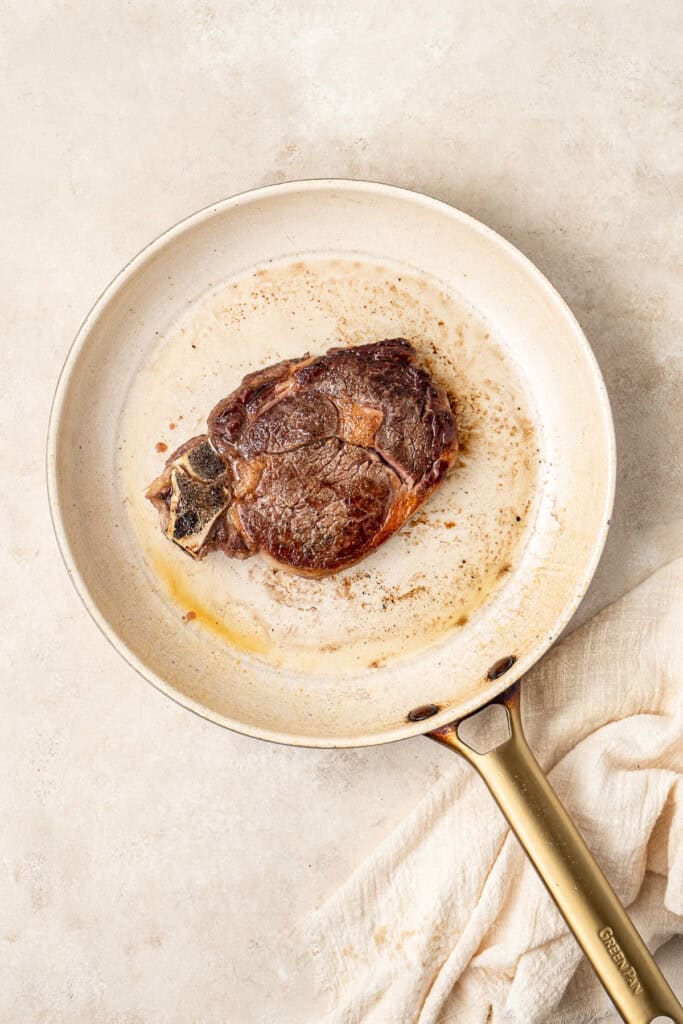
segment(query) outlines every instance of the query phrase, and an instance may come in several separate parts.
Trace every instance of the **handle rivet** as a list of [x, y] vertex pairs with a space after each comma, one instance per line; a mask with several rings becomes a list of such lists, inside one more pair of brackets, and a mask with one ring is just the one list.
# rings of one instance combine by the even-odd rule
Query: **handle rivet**
[[489, 669], [487, 675], [490, 680], [496, 680], [507, 672], [515, 663], [517, 659], [516, 656], [509, 656], [496, 661]]
[[419, 706], [410, 711], [407, 716], [407, 719], [412, 722], [419, 722], [431, 717], [438, 712], [439, 708], [437, 704], [424, 704], [426, 705]]

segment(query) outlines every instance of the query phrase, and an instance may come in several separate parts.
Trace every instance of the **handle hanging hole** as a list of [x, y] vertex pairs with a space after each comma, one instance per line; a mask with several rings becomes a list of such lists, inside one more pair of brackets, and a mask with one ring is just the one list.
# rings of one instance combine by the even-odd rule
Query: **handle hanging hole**
[[458, 738], [477, 754], [485, 754], [495, 749], [510, 738], [511, 732], [510, 724], [507, 710], [499, 704], [493, 704], [472, 715], [460, 722], [457, 728]]

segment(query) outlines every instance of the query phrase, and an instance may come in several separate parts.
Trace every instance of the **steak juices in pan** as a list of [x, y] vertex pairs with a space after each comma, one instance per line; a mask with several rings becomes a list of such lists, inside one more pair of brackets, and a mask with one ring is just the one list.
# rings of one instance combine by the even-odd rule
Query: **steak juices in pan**
[[[69, 354], [55, 394], [48, 446], [48, 475], [52, 516], [67, 568], [88, 610], [112, 644], [141, 674], [166, 694], [213, 721], [261, 739], [324, 747], [368, 745], [424, 733], [464, 756], [482, 776], [622, 1016], [630, 1024], [649, 1024], [659, 1013], [683, 1024], [683, 1010], [533, 757], [522, 732], [519, 680], [568, 623], [595, 571], [609, 523], [615, 482], [614, 434], [606, 391], [594, 356], [575, 319], [547, 280], [512, 245], [467, 215], [431, 198], [377, 183], [326, 180], [284, 183], [227, 199], [179, 223], [141, 252], [110, 285], [88, 315]], [[461, 441], [471, 446], [460, 472], [475, 472], [466, 515], [486, 517], [481, 489], [496, 476], [502, 488], [515, 486], [510, 465], [485, 415], [478, 418], [479, 434], [466, 433], [467, 395], [496, 386], [500, 410], [513, 394], [534, 422], [537, 471], [526, 534], [502, 581], [476, 608], [437, 634], [429, 630], [430, 603], [410, 605], [411, 636], [374, 662], [320, 651], [305, 660], [287, 646], [293, 632], [301, 641], [297, 606], [281, 605], [266, 644], [206, 615], [197, 629], [180, 626], [178, 602], [189, 579], [229, 615], [246, 608], [255, 620], [268, 602], [265, 565], [197, 564], [174, 547], [199, 560], [214, 548], [241, 559], [256, 553], [301, 576], [326, 576], [373, 554], [439, 486], [445, 521], [456, 517], [457, 446], [453, 407], [409, 345], [401, 340], [355, 343], [404, 333], [440, 366], [460, 359], [460, 371], [447, 382], [461, 402]], [[153, 472], [140, 447], [183, 395], [196, 423], [216, 399], [222, 374], [237, 382], [255, 364], [263, 366], [210, 412], [207, 432], [183, 444], [147, 492], [173, 545], [165, 543], [140, 492]], [[362, 570], [371, 594], [385, 572], [401, 578], [405, 557], [434, 577], [455, 543], [421, 528], [390, 541]], [[503, 706], [509, 735], [492, 749], [478, 754], [458, 731], [463, 719], [491, 703]], [[295, 580], [325, 602], [326, 624], [344, 647], [358, 614], [353, 601], [338, 600], [333, 580]], [[192, 348], [182, 330], [166, 334], [220, 281]], [[436, 601], [459, 601], [457, 564], [477, 558], [476, 545], [447, 563]], [[321, 336], [356, 346], [321, 353]], [[495, 514], [525, 515], [501, 501]], [[239, 315], [224, 327], [239, 294]], [[257, 281], [269, 283], [261, 307]], [[401, 625], [399, 605], [386, 610]], [[293, 358], [310, 347], [317, 358]]]

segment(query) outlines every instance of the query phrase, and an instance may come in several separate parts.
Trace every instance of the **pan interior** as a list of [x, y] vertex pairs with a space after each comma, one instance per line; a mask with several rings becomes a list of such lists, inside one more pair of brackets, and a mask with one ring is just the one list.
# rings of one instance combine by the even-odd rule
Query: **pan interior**
[[[461, 631], [513, 572], [524, 535], [533, 521], [539, 449], [528, 399], [513, 363], [483, 320], [460, 298], [406, 269], [359, 259], [308, 259], [252, 269], [210, 291], [158, 339], [130, 389], [119, 429], [119, 457], [115, 476], [153, 586], [186, 633], [208, 631], [227, 645], [277, 669], [312, 678], [362, 674], [395, 664]], [[161, 536], [156, 515], [142, 495], [143, 484], [158, 475], [168, 453], [181, 439], [205, 431], [207, 411], [252, 369], [307, 352], [317, 355], [333, 345], [356, 344], [400, 335], [408, 338], [457, 406], [461, 446], [460, 461], [443, 486], [398, 535], [368, 559], [332, 578], [304, 579], [273, 567], [259, 558], [229, 562], [220, 554], [195, 563]]]
[[[424, 730], [424, 723], [406, 723], [408, 711], [426, 703], [439, 707], [430, 725], [475, 706], [501, 684], [488, 678], [490, 665], [504, 657], [517, 658], [505, 684], [548, 644], [587, 584], [610, 497], [610, 432], [599, 376], [574, 322], [546, 283], [508, 246], [456, 212], [397, 190], [315, 183], [310, 187], [266, 190], [195, 217], [156, 243], [114, 284], [84, 327], [60, 389], [53, 423], [52, 468], [64, 548], [81, 592], [102, 626], [141, 671], [177, 699], [213, 719], [259, 736], [315, 744], [374, 742]], [[240, 563], [216, 554], [197, 564], [164, 539], [143, 491], [177, 443], [204, 429], [207, 411], [251, 370], [283, 358], [400, 335], [411, 340], [432, 372], [456, 401], [463, 452], [446, 482], [400, 533], [358, 566], [321, 581], [295, 577], [254, 558]], [[584, 418], [576, 428], [577, 402]]]

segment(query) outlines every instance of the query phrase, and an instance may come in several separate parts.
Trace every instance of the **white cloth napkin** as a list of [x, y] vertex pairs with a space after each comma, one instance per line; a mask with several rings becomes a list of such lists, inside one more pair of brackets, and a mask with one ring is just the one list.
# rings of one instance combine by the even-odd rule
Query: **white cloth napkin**
[[[475, 771], [455, 755], [451, 771], [325, 905], [310, 924], [310, 940], [322, 984], [332, 992], [330, 1022], [384, 1024], [447, 1022], [454, 1024], [567, 1024], [600, 1020], [610, 1006], [568, 930]], [[531, 747], [652, 950], [683, 930], [683, 562], [682, 558], [663, 569], [556, 646], [526, 678], [522, 690], [523, 719]]]

